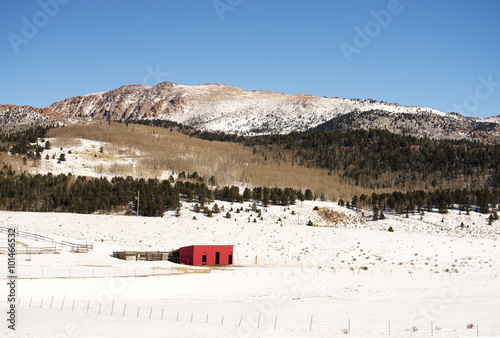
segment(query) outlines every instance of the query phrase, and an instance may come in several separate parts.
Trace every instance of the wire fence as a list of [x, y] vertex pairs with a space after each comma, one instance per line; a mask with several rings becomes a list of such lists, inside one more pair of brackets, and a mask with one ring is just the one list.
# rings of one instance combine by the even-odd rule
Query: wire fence
[[37, 267], [20, 267], [17, 279], [76, 279], [99, 278], [118, 278], [141, 277], [164, 276], [172, 276], [186, 274], [206, 274], [211, 273], [211, 268], [169, 267], [141, 268], [123, 268], [119, 269], [110, 267], [81, 267], [75, 268], [51, 267], [46, 269]]
[[[221, 268], [217, 267], [178, 265], [163, 266], [159, 265], [155, 267], [120, 267], [89, 265], [73, 267], [52, 266], [48, 268], [42, 268], [38, 266], [19, 266], [18, 279], [85, 278], [115, 278], [161, 276], [188, 274], [208, 274], [215, 270], [220, 273], [236, 276], [261, 277], [266, 278], [302, 277], [328, 279], [340, 277], [351, 278], [364, 278], [384, 276], [398, 277], [398, 281], [426, 278], [440, 280], [472, 281], [476, 280], [497, 282], [499, 274], [479, 273], [429, 272], [420, 271], [415, 273], [411, 272], [384, 270], [365, 270], [361, 268], [353, 269], [337, 269], [302, 267], [251, 267], [244, 267], [234, 266]], [[35, 254], [39, 253], [39, 250], [53, 250], [49, 248], [33, 248]]]
[[228, 313], [205, 313], [182, 310], [176, 311], [156, 306], [118, 300], [111, 300], [104, 302], [72, 298], [64, 296], [51, 297], [18, 297], [18, 304], [20, 308], [42, 309], [56, 311], [63, 311], [78, 312], [81, 318], [87, 314], [91, 317], [95, 315], [142, 319], [224, 326], [246, 331], [252, 330], [257, 333], [261, 330], [281, 330], [301, 332], [322, 332], [334, 334], [375, 335], [397, 335], [449, 337], [464, 336], [474, 337], [500, 335], [500, 322], [463, 322], [452, 320], [432, 320], [415, 324], [406, 319], [366, 318], [359, 317], [351, 318], [346, 318], [324, 315], [310, 315], [300, 314], [296, 315], [272, 313], [255, 313], [251, 315]]

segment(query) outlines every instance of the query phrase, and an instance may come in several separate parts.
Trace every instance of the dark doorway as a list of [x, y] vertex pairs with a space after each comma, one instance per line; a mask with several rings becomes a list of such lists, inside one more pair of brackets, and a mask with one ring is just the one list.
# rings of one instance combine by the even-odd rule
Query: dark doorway
[[215, 264], [218, 265], [220, 264], [220, 252], [216, 252], [215, 260]]
[[207, 263], [207, 256], [208, 255], [204, 254], [202, 256], [202, 265], [206, 265]]
[[229, 254], [228, 259], [228, 264], [233, 264], [233, 258], [232, 254]]

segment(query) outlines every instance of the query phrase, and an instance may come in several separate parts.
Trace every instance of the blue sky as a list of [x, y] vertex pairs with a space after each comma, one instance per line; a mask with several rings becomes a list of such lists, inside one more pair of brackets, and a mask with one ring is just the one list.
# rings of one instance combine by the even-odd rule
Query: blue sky
[[500, 1], [372, 0], [344, 1], [323, 0], [311, 1], [285, 0], [222, 0], [134, 1], [52, 0], [30, 1], [0, 0], [0, 103], [43, 107], [68, 97], [110, 90], [129, 84], [150, 85], [165, 81], [191, 85], [210, 83], [222, 83], [250, 90], [268, 90], [292, 94], [303, 93], [318, 96], [371, 99], [437, 108], [448, 112], [457, 111], [468, 116], [486, 117], [500, 114]]

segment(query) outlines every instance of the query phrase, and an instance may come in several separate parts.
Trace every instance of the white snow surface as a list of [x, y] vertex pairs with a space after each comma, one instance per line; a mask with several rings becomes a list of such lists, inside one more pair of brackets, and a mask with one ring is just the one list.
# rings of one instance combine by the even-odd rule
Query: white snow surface
[[289, 133], [293, 131], [305, 131], [338, 116], [357, 110], [366, 111], [379, 109], [386, 112], [401, 114], [429, 113], [456, 119], [456, 117], [438, 110], [424, 107], [410, 107], [378, 102], [373, 103], [368, 100], [357, 100], [338, 98], [324, 98], [301, 94], [291, 95], [262, 91], [245, 91], [235, 87], [207, 85], [193, 86], [175, 85], [174, 89], [181, 92], [190, 104], [183, 106], [183, 111], [168, 115], [168, 118], [174, 121], [197, 127], [204, 130], [253, 135], [259, 134], [258, 129], [260, 128], [283, 134]]
[[[500, 290], [500, 252], [497, 247], [500, 234], [500, 223], [487, 224], [486, 216], [473, 212], [466, 216], [455, 209], [444, 215], [431, 212], [406, 218], [389, 214], [385, 220], [375, 222], [359, 213], [329, 202], [305, 201], [289, 207], [257, 205], [263, 219], [259, 219], [250, 202], [241, 204], [216, 201], [224, 211], [210, 218], [192, 211], [193, 203], [184, 202], [180, 218], [168, 211], [163, 218], [111, 215], [86, 215], [51, 213], [0, 212], [0, 225], [40, 234], [59, 240], [94, 244], [94, 251], [89, 253], [62, 251], [58, 254], [22, 255], [17, 256], [18, 284], [18, 320], [16, 333], [7, 329], [5, 322], [0, 326], [0, 332], [6, 337], [136, 337], [142, 335], [153, 337], [326, 337], [342, 335], [347, 332], [356, 337], [384, 336], [389, 335], [417, 337], [426, 336], [499, 336]], [[167, 262], [121, 261], [110, 256], [114, 250], [170, 250], [193, 244], [234, 244], [234, 265], [223, 267], [190, 267]], [[333, 224], [324, 221], [314, 209], [328, 208], [343, 215], [343, 221]], [[18, 237], [18, 248], [45, 244]], [[5, 309], [7, 288], [4, 284], [0, 289], [0, 303]], [[3, 271], [7, 266], [7, 255], [0, 255]], [[6, 247], [6, 234], [1, 233], [0, 247]], [[232, 207], [231, 218], [224, 217]], [[306, 226], [309, 219], [317, 226]], [[395, 232], [386, 231], [391, 225]]]

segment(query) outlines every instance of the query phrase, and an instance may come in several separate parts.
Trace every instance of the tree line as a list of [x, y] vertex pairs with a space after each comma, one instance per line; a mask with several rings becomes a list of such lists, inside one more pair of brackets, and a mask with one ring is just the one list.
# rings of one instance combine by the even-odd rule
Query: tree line
[[471, 190], [465, 189], [425, 191], [420, 190], [403, 193], [399, 191], [378, 194], [374, 192], [370, 196], [366, 195], [358, 196], [354, 195], [351, 201], [338, 200], [340, 205], [352, 208], [365, 208], [370, 207], [381, 211], [388, 210], [400, 214], [405, 214], [426, 211], [431, 211], [436, 207], [440, 213], [447, 213], [449, 209], [458, 206], [459, 210], [468, 213], [473, 210], [483, 213], [487, 213], [495, 210], [500, 202], [500, 190], [486, 188]]
[[99, 212], [103, 213], [120, 212], [131, 214], [137, 211], [137, 204], [139, 204], [139, 215], [146, 216], [163, 216], [167, 210], [178, 210], [181, 206], [181, 200], [188, 202], [198, 202], [203, 206], [208, 203], [218, 200], [233, 202], [243, 202], [253, 200], [260, 202], [264, 205], [284, 205], [295, 204], [296, 200], [312, 199], [313, 195], [310, 190], [306, 190], [305, 195], [302, 191], [289, 188], [277, 188], [257, 187], [252, 189], [246, 188], [241, 193], [239, 187], [229, 186], [211, 188], [198, 180], [190, 181], [178, 180], [174, 183], [169, 180], [150, 179], [126, 177], [115, 177], [110, 180], [104, 177], [94, 178], [61, 174], [16, 175], [10, 167], [5, 166], [0, 172], [0, 209], [14, 211], [55, 212], [66, 212], [88, 214]]
[[[130, 215], [136, 211], [139, 201], [139, 215], [143, 216], [162, 217], [167, 210], [177, 211], [181, 206], [181, 201], [200, 203], [201, 207], [215, 200], [231, 202], [241, 202], [251, 201], [260, 203], [264, 206], [275, 205], [285, 206], [294, 204], [298, 201], [314, 200], [315, 196], [308, 188], [305, 192], [291, 188], [262, 187], [244, 188], [242, 192], [238, 186], [228, 186], [211, 188], [201, 181], [189, 181], [177, 180], [174, 184], [169, 180], [150, 179], [126, 177], [115, 177], [110, 180], [106, 178], [93, 178], [61, 174], [57, 175], [48, 174], [44, 175], [17, 175], [9, 168], [5, 166], [0, 172], [0, 209], [12, 211], [69, 212], [87, 214], [98, 213], [124, 212]], [[486, 213], [500, 204], [500, 190], [483, 188], [476, 190], [459, 189], [452, 191], [448, 190], [401, 192], [355, 196], [345, 203], [347, 207], [356, 208], [370, 206], [385, 210], [390, 210], [400, 214], [437, 208], [444, 213], [447, 209], [456, 204], [465, 212], [469, 212], [475, 205], [478, 211]], [[344, 205], [344, 200], [340, 200], [339, 204]]]

